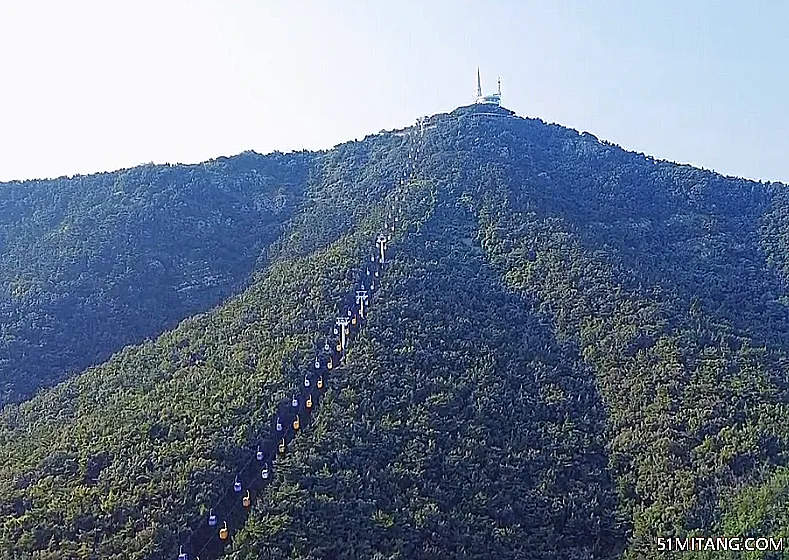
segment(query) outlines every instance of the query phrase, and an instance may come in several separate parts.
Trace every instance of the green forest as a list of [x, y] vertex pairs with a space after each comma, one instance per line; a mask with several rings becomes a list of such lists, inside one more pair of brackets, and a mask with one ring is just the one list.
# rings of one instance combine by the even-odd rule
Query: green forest
[[0, 184], [0, 309], [3, 319], [0, 335], [0, 404], [21, 401], [43, 386], [48, 386], [88, 367], [102, 362], [126, 345], [154, 338], [183, 319], [214, 307], [245, 286], [251, 273], [267, 255], [266, 248], [276, 239], [302, 199], [313, 154], [273, 154], [266, 156], [248, 153], [191, 166], [146, 166], [117, 172], [50, 180]]
[[[269, 434], [272, 419], [295, 394], [332, 330], [335, 318], [346, 311], [380, 232], [392, 231], [387, 260], [365, 321], [302, 428], [272, 462], [272, 480], [257, 491], [247, 514], [234, 517], [222, 558], [244, 559], [468, 558], [621, 559], [662, 558], [657, 537], [715, 536], [789, 537], [789, 396], [786, 383], [789, 364], [789, 192], [784, 184], [747, 181], [630, 152], [590, 135], [492, 107], [469, 106], [428, 118], [424, 126], [380, 133], [321, 152], [260, 155], [250, 152], [193, 166], [149, 166], [91, 176], [0, 184], [0, 304], [4, 310], [0, 348], [0, 557], [12, 559], [175, 559]], [[692, 558], [783, 558], [779, 553], [685, 553]]]

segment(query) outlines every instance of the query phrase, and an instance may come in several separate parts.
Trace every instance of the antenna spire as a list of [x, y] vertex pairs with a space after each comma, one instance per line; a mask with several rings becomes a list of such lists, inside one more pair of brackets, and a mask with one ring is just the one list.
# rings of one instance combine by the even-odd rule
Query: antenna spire
[[477, 78], [477, 96], [478, 98], [482, 96], [481, 82], [480, 73], [480, 69], [478, 65]]

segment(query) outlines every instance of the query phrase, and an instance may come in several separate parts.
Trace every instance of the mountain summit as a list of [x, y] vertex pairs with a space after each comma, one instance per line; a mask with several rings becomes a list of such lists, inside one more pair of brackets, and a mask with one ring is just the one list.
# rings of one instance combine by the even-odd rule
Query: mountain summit
[[[657, 538], [704, 535], [777, 536], [789, 530], [785, 505], [789, 443], [787, 423], [787, 290], [789, 211], [786, 186], [727, 177], [629, 152], [566, 128], [519, 116], [498, 105], [476, 104], [319, 153], [239, 155], [196, 166], [157, 166], [87, 177], [0, 185], [0, 216], [5, 322], [0, 365], [8, 403], [0, 416], [1, 556], [9, 558], [173, 558], [203, 530], [209, 557], [256, 558], [663, 558]], [[380, 234], [392, 236], [368, 315], [286, 452], [271, 459], [268, 483], [258, 486], [242, 516], [229, 517], [227, 541], [208, 522], [213, 508], [241, 482], [278, 413], [301, 390], [324, 346], [337, 344], [336, 318], [361, 305], [353, 299]]]

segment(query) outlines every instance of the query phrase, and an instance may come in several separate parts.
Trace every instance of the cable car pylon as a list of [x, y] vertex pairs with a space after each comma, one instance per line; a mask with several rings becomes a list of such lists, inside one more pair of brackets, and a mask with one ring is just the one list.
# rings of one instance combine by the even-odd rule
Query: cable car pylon
[[386, 245], [388, 238], [383, 234], [379, 234], [376, 240], [376, 244], [379, 248], [380, 252], [380, 264], [384, 265], [385, 261], [385, 255]]
[[346, 337], [348, 326], [350, 322], [350, 317], [339, 317], [336, 319], [336, 323], [340, 328], [340, 335], [341, 337], [340, 342], [341, 352], [345, 355], [346, 349]]
[[369, 297], [366, 289], [356, 290], [356, 302], [359, 306], [359, 313], [361, 318], [365, 319], [365, 305], [368, 301]]

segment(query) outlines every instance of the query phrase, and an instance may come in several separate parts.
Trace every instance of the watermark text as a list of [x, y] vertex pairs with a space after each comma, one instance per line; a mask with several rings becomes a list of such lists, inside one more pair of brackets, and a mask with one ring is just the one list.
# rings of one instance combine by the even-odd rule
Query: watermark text
[[657, 537], [657, 545], [658, 551], [720, 551], [754, 551], [763, 552], [784, 550], [784, 539], [780, 537], [681, 537]]

